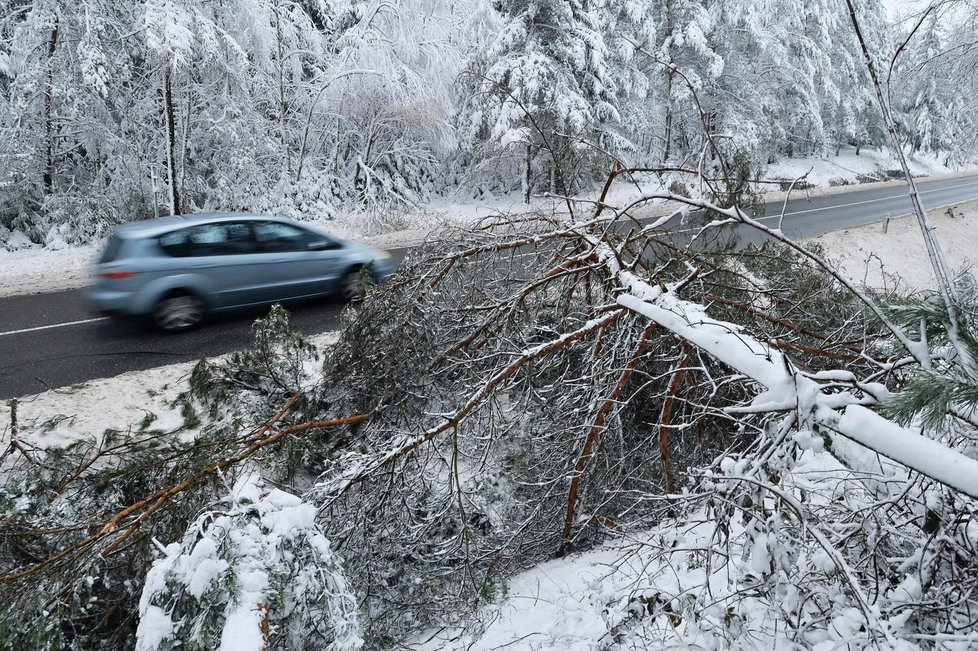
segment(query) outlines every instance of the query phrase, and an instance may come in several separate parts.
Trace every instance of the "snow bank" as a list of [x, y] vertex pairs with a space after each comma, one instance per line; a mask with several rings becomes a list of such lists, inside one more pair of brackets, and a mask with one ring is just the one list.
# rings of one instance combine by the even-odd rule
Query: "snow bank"
[[[805, 240], [823, 246], [828, 259], [835, 264], [845, 277], [856, 283], [882, 289], [895, 287], [901, 280], [905, 289], [936, 289], [936, 284], [916, 218], [910, 216], [890, 220], [888, 224], [879, 223], [827, 233]], [[978, 200], [958, 205], [929, 211], [938, 238], [944, 248], [951, 269], [958, 272], [972, 268], [978, 260], [975, 243], [978, 239]]]
[[[795, 179], [807, 174], [806, 180], [810, 184], [822, 187], [859, 183], [861, 179], [883, 180], [890, 178], [889, 173], [900, 170], [900, 164], [885, 147], [880, 150], [862, 148], [859, 155], [855, 155], [855, 149], [851, 147], [843, 147], [838, 156], [825, 157], [787, 158], [768, 165], [764, 177], [774, 179]], [[936, 157], [919, 155], [908, 159], [912, 175], [917, 176], [947, 175], [960, 171], [945, 165]]]

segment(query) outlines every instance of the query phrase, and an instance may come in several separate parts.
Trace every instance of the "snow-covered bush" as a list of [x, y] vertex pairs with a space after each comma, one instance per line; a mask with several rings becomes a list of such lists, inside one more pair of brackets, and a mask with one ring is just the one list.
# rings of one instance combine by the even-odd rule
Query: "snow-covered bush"
[[70, 194], [48, 195], [39, 209], [40, 218], [33, 224], [34, 228], [43, 231], [43, 244], [49, 248], [57, 249], [99, 240], [108, 236], [113, 226], [124, 220], [115, 212], [116, 207], [105, 203], [97, 196], [79, 196]]
[[267, 484], [258, 473], [244, 473], [225, 499], [226, 507], [207, 512], [192, 522], [182, 542], [161, 547], [162, 556], [148, 572], [140, 604], [140, 622], [137, 634], [136, 651], [162, 651], [171, 649], [241, 651], [328, 649], [339, 651], [352, 651], [362, 646], [357, 618], [357, 603], [349, 591], [340, 560], [316, 523], [316, 506]]

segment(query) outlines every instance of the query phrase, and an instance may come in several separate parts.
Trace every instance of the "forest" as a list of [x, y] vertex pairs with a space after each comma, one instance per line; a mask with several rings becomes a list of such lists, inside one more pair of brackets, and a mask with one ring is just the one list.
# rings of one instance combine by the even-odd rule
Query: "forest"
[[[354, 212], [383, 226], [393, 215], [417, 210], [438, 194], [568, 194], [591, 189], [604, 178], [613, 159], [623, 167], [682, 167], [700, 158], [707, 132], [719, 135], [759, 176], [765, 165], [785, 157], [827, 155], [846, 147], [882, 146], [888, 143], [843, 2], [835, 0], [421, 0], [397, 3], [374, 0], [82, 0], [3, 0], [0, 4], [0, 244], [16, 230], [37, 244], [97, 240], [116, 222], [204, 210], [247, 210], [320, 220]], [[880, 0], [855, 2], [864, 32], [887, 77], [890, 108], [908, 150], [936, 155], [953, 166], [975, 157], [974, 10], [967, 2], [941, 3], [938, 9], [889, 25]]]
[[[523, 573], [600, 550], [606, 572], [627, 577], [573, 596], [600, 611], [599, 630], [562, 631], [588, 649], [970, 649], [978, 640], [978, 283], [970, 269], [952, 269], [916, 189], [906, 157], [927, 154], [960, 166], [975, 161], [978, 9], [970, 0], [933, 1], [894, 21], [875, 0], [512, 0], [482, 1], [92, 0], [3, 0], [0, 4], [0, 240], [18, 233], [38, 244], [90, 242], [121, 221], [204, 209], [266, 211], [319, 220], [344, 212], [380, 224], [448, 192], [566, 197], [567, 213], [505, 213], [436, 229], [390, 279], [344, 310], [336, 342], [320, 349], [289, 325], [289, 311], [277, 306], [253, 324], [251, 348], [197, 363], [168, 402], [181, 422], [165, 426], [148, 409], [135, 426], [113, 425], [59, 446], [22, 437], [14, 400], [0, 431], [0, 646], [15, 649], [290, 651], [463, 648], [568, 648], [564, 640], [477, 638], [500, 616], [497, 607]], [[934, 282], [929, 288], [864, 287], [840, 274], [825, 252], [751, 216], [763, 168], [783, 158], [887, 147], [901, 168]], [[623, 206], [612, 200], [615, 189], [641, 174], [661, 175], [663, 183]], [[636, 214], [656, 201], [671, 206], [661, 217]], [[762, 234], [763, 245], [740, 246], [743, 229]]]

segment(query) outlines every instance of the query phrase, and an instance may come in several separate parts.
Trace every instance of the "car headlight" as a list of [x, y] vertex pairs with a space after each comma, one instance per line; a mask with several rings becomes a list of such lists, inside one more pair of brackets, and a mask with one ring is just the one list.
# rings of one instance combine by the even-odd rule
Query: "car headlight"
[[383, 261], [387, 261], [391, 259], [391, 255], [387, 251], [383, 250], [376, 249], [372, 252], [374, 260]]

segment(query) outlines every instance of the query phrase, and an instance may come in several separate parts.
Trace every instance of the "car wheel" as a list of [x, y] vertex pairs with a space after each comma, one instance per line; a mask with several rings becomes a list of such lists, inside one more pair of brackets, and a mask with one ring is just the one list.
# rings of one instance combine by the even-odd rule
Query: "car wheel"
[[350, 302], [360, 301], [363, 297], [363, 283], [370, 283], [371, 275], [368, 273], [362, 277], [362, 267], [355, 267], [346, 271], [340, 281], [339, 294], [343, 301]]
[[160, 329], [166, 332], [179, 332], [191, 329], [200, 323], [204, 316], [205, 306], [200, 298], [192, 294], [181, 292], [167, 294], [158, 304], [153, 314], [154, 324]]

